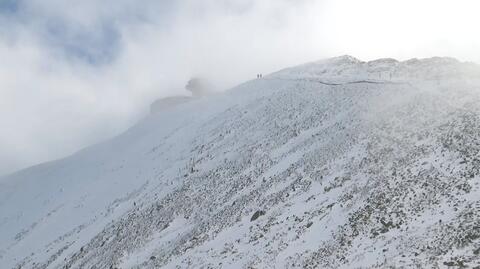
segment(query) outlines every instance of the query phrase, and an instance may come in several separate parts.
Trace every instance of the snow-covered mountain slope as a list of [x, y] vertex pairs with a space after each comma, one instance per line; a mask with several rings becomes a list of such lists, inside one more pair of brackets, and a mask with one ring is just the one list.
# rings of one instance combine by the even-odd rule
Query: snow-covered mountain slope
[[0, 268], [196, 268], [405, 268], [480, 267], [480, 67], [446, 58], [437, 58], [400, 62], [389, 59], [366, 62], [344, 56], [282, 70], [269, 76], [243, 84], [225, 93], [184, 103], [150, 116], [123, 134], [105, 143], [88, 148], [68, 158], [28, 169], [0, 179]]

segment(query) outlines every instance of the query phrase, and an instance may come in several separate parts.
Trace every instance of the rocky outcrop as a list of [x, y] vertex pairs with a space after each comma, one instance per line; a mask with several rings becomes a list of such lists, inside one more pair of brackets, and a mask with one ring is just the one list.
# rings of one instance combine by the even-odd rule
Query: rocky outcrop
[[153, 114], [158, 113], [167, 109], [170, 109], [175, 106], [188, 102], [193, 99], [191, 98], [193, 97], [185, 96], [172, 96], [174, 97], [170, 97], [162, 98], [158, 99], [150, 105], [150, 113]]

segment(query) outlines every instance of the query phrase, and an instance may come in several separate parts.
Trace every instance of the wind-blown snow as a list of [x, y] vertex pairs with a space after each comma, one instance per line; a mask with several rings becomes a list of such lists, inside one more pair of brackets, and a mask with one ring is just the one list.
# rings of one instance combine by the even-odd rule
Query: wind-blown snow
[[34, 167], [0, 179], [0, 263], [3, 268], [208, 268], [277, 268], [289, 267], [354, 268], [480, 266], [480, 134], [480, 67], [447, 58], [434, 58], [401, 62], [391, 59], [363, 62], [348, 55], [286, 69], [260, 79], [247, 82], [225, 93], [182, 103], [151, 115], [125, 133], [105, 143], [90, 147], [68, 158]]

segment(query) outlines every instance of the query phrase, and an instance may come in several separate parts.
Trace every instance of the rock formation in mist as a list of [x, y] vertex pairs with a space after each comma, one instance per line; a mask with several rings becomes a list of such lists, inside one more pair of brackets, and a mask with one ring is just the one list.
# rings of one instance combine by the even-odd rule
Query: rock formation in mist
[[201, 78], [191, 78], [185, 87], [187, 91], [191, 92], [191, 96], [173, 96], [161, 98], [153, 102], [150, 106], [150, 112], [153, 114], [183, 103], [185, 103], [195, 98], [198, 98], [209, 95], [213, 92], [213, 88], [212, 84], [208, 82], [208, 80]]

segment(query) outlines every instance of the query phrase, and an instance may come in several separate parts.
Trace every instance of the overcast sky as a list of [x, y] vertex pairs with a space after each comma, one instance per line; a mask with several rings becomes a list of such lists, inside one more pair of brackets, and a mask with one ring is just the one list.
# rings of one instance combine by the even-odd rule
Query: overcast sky
[[159, 97], [183, 93], [183, 87], [191, 76], [205, 76], [222, 88], [227, 88], [248, 79], [254, 78], [257, 73], [268, 73], [284, 67], [334, 56], [349, 54], [364, 60], [386, 57], [405, 59], [414, 57], [449, 56], [480, 63], [479, 6], [475, 0], [405, 0], [399, 1], [377, 0], [216, 0], [29, 0], [0, 0], [0, 175], [38, 163], [62, 157], [86, 146], [117, 134], [145, 115], [150, 102]]

